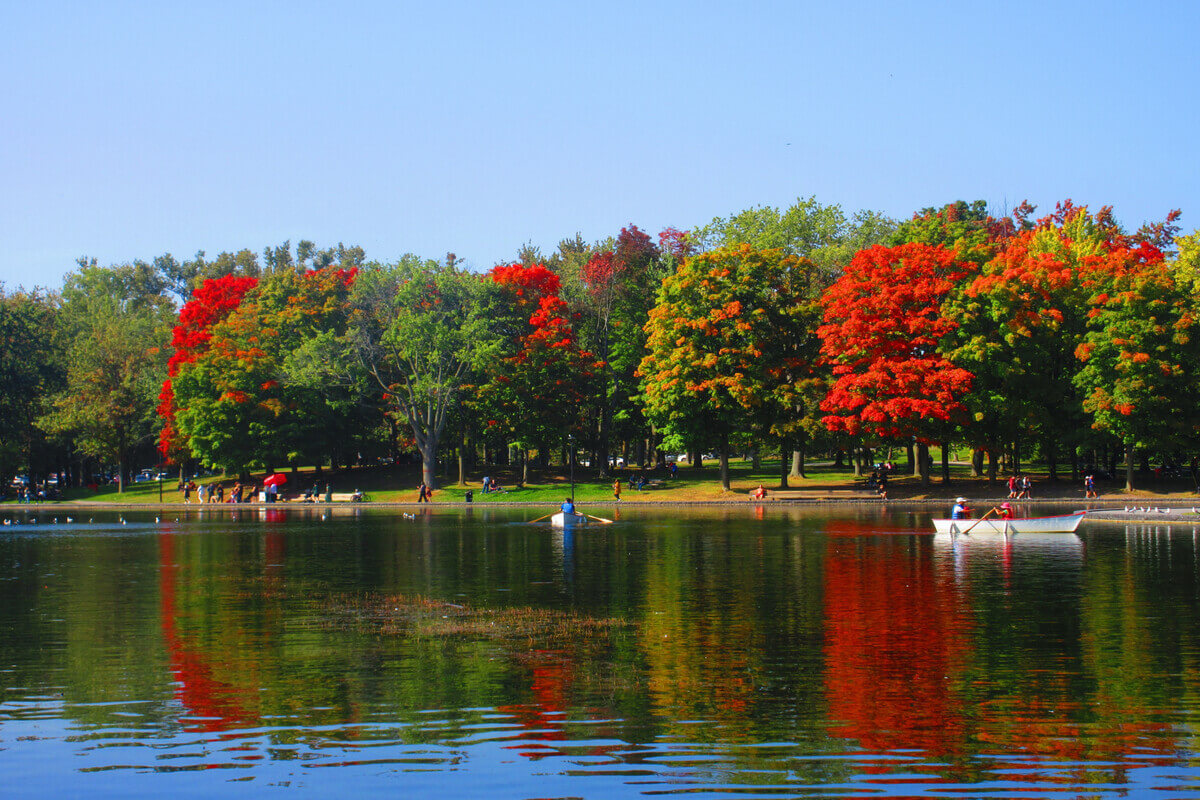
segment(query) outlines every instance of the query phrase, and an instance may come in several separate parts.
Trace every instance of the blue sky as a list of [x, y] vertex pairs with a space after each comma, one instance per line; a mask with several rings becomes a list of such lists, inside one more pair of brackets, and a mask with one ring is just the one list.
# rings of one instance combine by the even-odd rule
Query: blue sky
[[1130, 229], [1181, 207], [1185, 231], [1200, 227], [1198, 3], [978, 3], [638, 2], [574, 3], [40, 2], [0, 4], [0, 176], [0, 282], [57, 287], [80, 255], [108, 263], [275, 245], [285, 240], [362, 245], [370, 258], [388, 261], [408, 252], [436, 259], [451, 251], [479, 270], [513, 258], [525, 241], [551, 252], [563, 237], [604, 238], [631, 222], [653, 234], [667, 226], [689, 228], [751, 206], [787, 206], [800, 196], [907, 218], [917, 207], [984, 198], [998, 211], [1028, 199], [1047, 211], [1063, 197], [1096, 207], [1109, 204]]

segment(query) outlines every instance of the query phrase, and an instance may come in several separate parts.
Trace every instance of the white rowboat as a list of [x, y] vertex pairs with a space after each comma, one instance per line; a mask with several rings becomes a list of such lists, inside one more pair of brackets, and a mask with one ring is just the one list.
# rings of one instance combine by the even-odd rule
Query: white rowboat
[[1074, 533], [1085, 516], [1083, 512], [1073, 514], [1048, 517], [1013, 519], [1003, 519], [990, 517], [985, 519], [933, 519], [937, 534], [950, 534], [967, 533], [971, 535], [980, 534], [1054, 533]]
[[553, 527], [564, 527], [585, 524], [588, 522], [587, 516], [582, 514], [567, 514], [561, 511], [550, 516], [551, 523]]

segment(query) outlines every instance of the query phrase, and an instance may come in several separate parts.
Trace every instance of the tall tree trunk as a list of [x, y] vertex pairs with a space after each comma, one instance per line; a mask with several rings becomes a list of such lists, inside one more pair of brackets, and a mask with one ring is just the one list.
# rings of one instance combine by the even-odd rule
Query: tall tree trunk
[[729, 448], [727, 435], [723, 435], [721, 440], [720, 449], [720, 478], [723, 491], [731, 491], [729, 471]]
[[1058, 481], [1057, 462], [1057, 441], [1053, 436], [1049, 436], [1046, 445], [1047, 450], [1046, 452], [1048, 464], [1048, 479], [1054, 481]]
[[418, 447], [422, 460], [422, 482], [430, 489], [439, 488], [436, 477], [437, 459], [437, 441], [427, 436], [423, 443], [418, 443]]
[[697, 449], [688, 454], [691, 461], [692, 467], [697, 470], [701, 469], [703, 465], [702, 450]]
[[1134, 488], [1133, 484], [1134, 468], [1134, 448], [1133, 444], [1127, 444], [1125, 450], [1125, 464], [1126, 482], [1125, 491], [1132, 492]]
[[460, 445], [458, 449], [458, 481], [459, 485], [466, 485], [466, 455], [469, 443], [465, 428], [461, 433]]
[[976, 478], [981, 477], [983, 473], [984, 461], [985, 454], [983, 449], [979, 448], [974, 448], [972, 454], [972, 468], [971, 477]]
[[[126, 466], [126, 454], [123, 450], [118, 453], [118, 494], [124, 493]], [[32, 469], [29, 476], [30, 478], [30, 484], [32, 487], [33, 479]]]
[[950, 484], [950, 445], [949, 441], [944, 439], [942, 442], [942, 468], [943, 484]]
[[922, 486], [928, 486], [930, 482], [929, 466], [930, 458], [928, 445], [921, 443], [916, 447], [916, 456], [917, 472], [915, 473], [919, 478]]
[[910, 475], [916, 476], [920, 474], [920, 468], [914, 448], [914, 444], [910, 438], [906, 445], [906, 454]]
[[987, 451], [988, 461], [988, 466], [987, 475], [989, 484], [994, 484], [996, 480], [999, 465], [997, 456], [994, 448], [992, 448]]
[[522, 487], [529, 482], [529, 453], [523, 446], [520, 451], [522, 472], [521, 483]]
[[791, 467], [789, 477], [804, 477], [803, 453], [802, 449], [803, 445], [801, 441], [797, 449], [793, 450], [791, 458]]
[[789, 488], [788, 480], [789, 474], [789, 467], [787, 455], [788, 451], [788, 437], [780, 436], [780, 488], [785, 489]]

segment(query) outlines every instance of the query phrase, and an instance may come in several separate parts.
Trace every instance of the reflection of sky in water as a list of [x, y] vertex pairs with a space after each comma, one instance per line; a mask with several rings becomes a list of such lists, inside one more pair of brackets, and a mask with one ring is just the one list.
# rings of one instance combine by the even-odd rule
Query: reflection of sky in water
[[[0, 539], [0, 757], [14, 797], [260, 793], [265, 785], [313, 795], [389, 792], [501, 797], [612, 796], [697, 792], [720, 797], [817, 793], [949, 796], [1071, 794], [1118, 796], [1155, 788], [1173, 797], [1200, 794], [1191, 727], [1197, 696], [1197, 550], [1193, 531], [1085, 527], [1079, 535], [935, 538], [923, 513], [741, 508], [679, 515], [624, 509], [620, 524], [570, 532], [520, 523], [537, 513], [488, 511], [418, 515], [288, 513], [180, 514], [128, 513], [124, 519], [6, 527]], [[550, 611], [567, 615], [566, 631], [586, 620], [617, 621], [583, 634], [542, 627], [512, 635], [441, 633], [465, 608], [509, 610], [502, 626]], [[388, 628], [344, 613], [352, 598], [392, 596], [427, 600], [427, 617]]]

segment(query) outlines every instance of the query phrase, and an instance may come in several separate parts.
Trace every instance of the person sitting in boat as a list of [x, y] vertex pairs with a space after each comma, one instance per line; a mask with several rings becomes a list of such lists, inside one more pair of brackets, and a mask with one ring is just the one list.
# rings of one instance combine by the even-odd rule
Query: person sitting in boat
[[564, 515], [568, 514], [572, 515], [576, 514], [575, 507], [571, 499], [568, 496], [561, 505], [560, 509]]
[[1013, 511], [1010, 503], [1005, 502], [997, 509], [998, 517], [1002, 519], [1013, 519]]
[[960, 496], [956, 500], [951, 512], [951, 519], [970, 519], [971, 511], [966, 504], [966, 499]]

